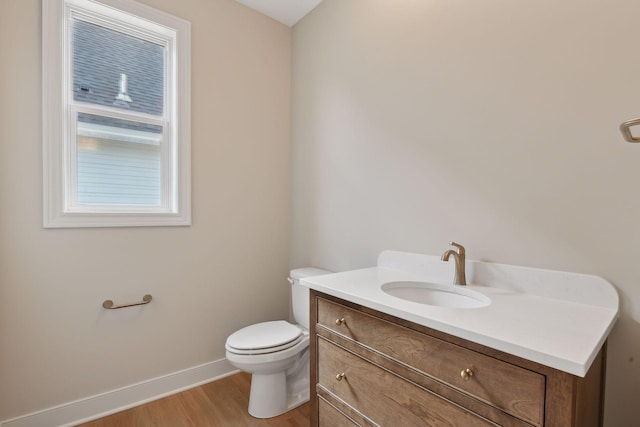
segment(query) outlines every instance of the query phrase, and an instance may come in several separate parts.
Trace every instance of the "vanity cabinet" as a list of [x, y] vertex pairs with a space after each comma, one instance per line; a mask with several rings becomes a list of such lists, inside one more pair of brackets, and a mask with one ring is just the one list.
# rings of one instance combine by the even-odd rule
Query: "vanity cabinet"
[[451, 426], [474, 427], [497, 426], [520, 427], [589, 427], [602, 425], [602, 410], [605, 364], [605, 347], [601, 350], [586, 376], [582, 378], [474, 343], [316, 291], [311, 289], [311, 384], [312, 427], [357, 426]]

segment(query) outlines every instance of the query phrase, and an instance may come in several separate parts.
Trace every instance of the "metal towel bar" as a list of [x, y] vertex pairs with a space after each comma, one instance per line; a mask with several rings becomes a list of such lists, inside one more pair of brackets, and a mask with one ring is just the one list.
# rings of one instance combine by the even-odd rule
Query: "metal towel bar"
[[135, 306], [143, 305], [147, 304], [152, 301], [152, 297], [149, 293], [142, 298], [142, 302], [141, 302], [119, 305], [114, 306], [114, 304], [112, 300], [105, 300], [102, 305], [104, 309], [117, 309]]
[[635, 119], [630, 120], [623, 122], [620, 126], [620, 131], [622, 132], [624, 139], [628, 142], [636, 143], [640, 141], [640, 137], [634, 137], [631, 132], [629, 128], [636, 125], [640, 125], [640, 117]]

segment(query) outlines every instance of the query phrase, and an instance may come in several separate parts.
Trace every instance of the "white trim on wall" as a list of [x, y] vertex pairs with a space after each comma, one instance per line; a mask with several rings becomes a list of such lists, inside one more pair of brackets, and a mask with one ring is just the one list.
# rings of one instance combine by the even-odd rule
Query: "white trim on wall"
[[68, 427], [93, 420], [155, 400], [214, 381], [238, 372], [224, 357], [218, 360], [114, 390], [12, 419], [0, 422], [0, 427]]

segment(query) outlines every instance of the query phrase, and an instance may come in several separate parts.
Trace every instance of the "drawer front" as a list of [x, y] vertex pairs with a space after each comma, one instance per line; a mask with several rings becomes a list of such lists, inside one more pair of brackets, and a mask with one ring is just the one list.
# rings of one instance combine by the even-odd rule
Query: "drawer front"
[[[542, 425], [544, 414], [545, 377], [544, 376], [502, 361], [357, 311], [318, 297], [317, 301], [318, 317], [318, 324], [335, 332], [375, 350], [401, 363], [414, 368], [433, 378], [502, 410], [507, 413], [538, 426]], [[462, 371], [471, 372], [463, 378]]]
[[327, 403], [324, 399], [318, 398], [318, 426], [321, 427], [360, 427], [359, 426], [331, 405]]
[[[318, 381], [320, 386], [324, 388], [380, 426], [396, 426], [411, 427], [440, 426], [493, 427], [497, 425], [416, 385], [353, 354], [318, 336], [317, 341], [318, 363]], [[343, 375], [339, 381], [337, 375]]]

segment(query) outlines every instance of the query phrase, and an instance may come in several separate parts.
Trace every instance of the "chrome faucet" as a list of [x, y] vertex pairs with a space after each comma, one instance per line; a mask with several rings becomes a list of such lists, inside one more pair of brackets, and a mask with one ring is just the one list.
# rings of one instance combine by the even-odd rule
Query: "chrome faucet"
[[457, 250], [450, 249], [446, 250], [442, 256], [441, 260], [447, 262], [449, 258], [452, 254], [454, 256], [455, 264], [455, 268], [454, 285], [466, 285], [465, 266], [465, 248], [461, 245], [454, 242], [449, 242], [450, 245], [455, 247]]

